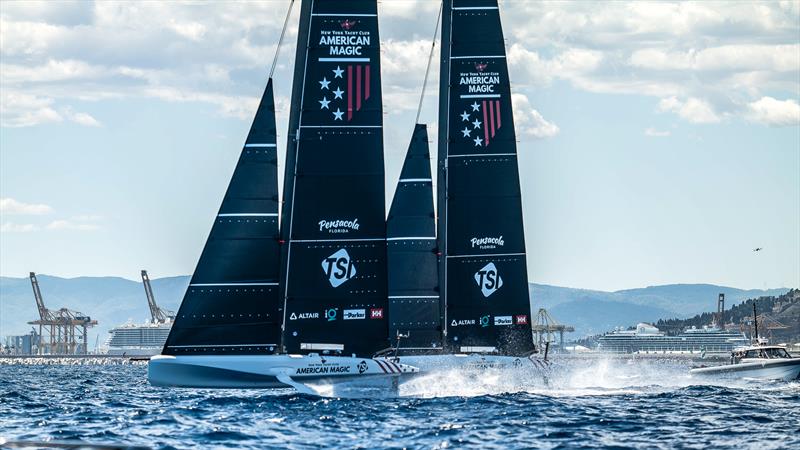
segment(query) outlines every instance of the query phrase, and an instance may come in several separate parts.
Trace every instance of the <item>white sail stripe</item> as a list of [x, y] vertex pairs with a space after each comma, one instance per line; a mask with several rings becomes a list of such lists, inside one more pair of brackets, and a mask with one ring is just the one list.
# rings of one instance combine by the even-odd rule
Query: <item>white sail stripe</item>
[[498, 156], [517, 156], [517, 154], [515, 153], [496, 153], [492, 154], [488, 153], [484, 153], [480, 154], [462, 154], [448, 155], [448, 157], [477, 157]]
[[219, 217], [277, 217], [279, 213], [224, 213], [216, 215]]
[[320, 62], [370, 62], [370, 58], [325, 58], [321, 57], [317, 59]]
[[439, 295], [429, 295], [409, 296], [393, 296], [391, 295], [387, 297], [390, 298], [439, 298]]
[[244, 145], [245, 148], [249, 148], [272, 147], [276, 147], [277, 145], [273, 143], [272, 144], [268, 143], [250, 143]]
[[411, 178], [407, 179], [400, 179], [399, 182], [432, 182], [432, 179], [430, 178]]
[[466, 353], [488, 353], [497, 351], [496, 347], [484, 346], [462, 346], [459, 351]]
[[372, 241], [385, 241], [385, 238], [354, 238], [352, 239], [327, 239], [305, 240], [300, 240], [296, 239], [290, 240], [290, 243], [302, 243], [325, 242], [341, 242]]
[[359, 14], [352, 14], [330, 13], [313, 13], [312, 16], [333, 17], [377, 17], [377, 14], [369, 14], [365, 13]]
[[233, 286], [271, 286], [278, 285], [278, 282], [262, 282], [258, 283], [246, 282], [242, 282], [238, 283], [193, 283], [188, 286], [193, 287], [210, 287]]
[[382, 128], [382, 125], [321, 125], [317, 126], [313, 125], [301, 125], [300, 128]]
[[475, 55], [473, 56], [451, 56], [450, 59], [497, 59], [506, 58], [506, 56], [504, 55]]
[[461, 255], [448, 255], [447, 258], [461, 258], [482, 257], [492, 257], [515, 256], [524, 256], [526, 253], [500, 253], [498, 254], [483, 254]]
[[452, 10], [496, 10], [499, 8], [495, 6], [494, 7], [490, 6], [489, 6], [487, 7], [452, 7]]
[[437, 238], [435, 237], [393, 237], [385, 239], [388, 241], [403, 240], [434, 240]]
[[325, 350], [340, 351], [344, 350], [344, 344], [328, 343], [302, 343], [301, 341], [300, 346], [301, 350]]
[[460, 95], [459, 97], [463, 99], [468, 98], [501, 98], [501, 94], [467, 94], [465, 95]]
[[168, 348], [193, 348], [216, 347], [260, 347], [264, 346], [269, 347], [276, 347], [278, 344], [269, 343], [267, 344], [216, 344], [194, 345], [169, 345]]

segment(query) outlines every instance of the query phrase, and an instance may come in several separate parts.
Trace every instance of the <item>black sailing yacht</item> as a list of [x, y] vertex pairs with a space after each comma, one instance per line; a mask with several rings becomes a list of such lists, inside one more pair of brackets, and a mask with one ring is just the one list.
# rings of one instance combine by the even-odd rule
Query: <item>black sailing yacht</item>
[[152, 385], [206, 387], [299, 387], [299, 381], [362, 378], [381, 379], [416, 372], [415, 368], [372, 355], [388, 347], [386, 246], [380, 53], [376, 0], [304, 0], [301, 7], [292, 98], [280, 236], [278, 229], [277, 155], [274, 103], [271, 76], [228, 189], [161, 356], [150, 360], [148, 375]]
[[[509, 77], [501, 21], [496, 0], [443, 0], [441, 64], [440, 68], [437, 207], [438, 211], [438, 299], [443, 304], [441, 318], [444, 352], [440, 357], [403, 352], [400, 360], [425, 370], [434, 367], [471, 365], [499, 367], [507, 364], [519, 365], [535, 352], [532, 335], [520, 186]], [[427, 200], [416, 200], [417, 215], [427, 212]], [[428, 317], [406, 306], [405, 315], [412, 317]], [[422, 276], [417, 287], [426, 290], [433, 285]], [[390, 289], [392, 279], [403, 272], [390, 272]], [[390, 270], [392, 266], [392, 253], [390, 244]]]

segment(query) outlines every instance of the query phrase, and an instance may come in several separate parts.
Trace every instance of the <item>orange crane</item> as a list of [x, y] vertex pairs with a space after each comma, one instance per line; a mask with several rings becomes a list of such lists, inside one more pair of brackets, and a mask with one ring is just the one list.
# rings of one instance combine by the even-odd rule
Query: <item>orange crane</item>
[[152, 323], [165, 323], [174, 320], [176, 314], [172, 311], [160, 308], [155, 301], [154, 296], [149, 277], [146, 270], [141, 270], [141, 275], [152, 319]]
[[30, 279], [40, 319], [27, 323], [33, 325], [38, 325], [39, 329], [38, 341], [36, 347], [36, 353], [40, 355], [47, 354], [72, 355], [87, 354], [87, 329], [97, 325], [97, 321], [82, 313], [64, 308], [54, 311], [50, 310], [45, 306], [37, 278], [35, 272], [29, 272]]

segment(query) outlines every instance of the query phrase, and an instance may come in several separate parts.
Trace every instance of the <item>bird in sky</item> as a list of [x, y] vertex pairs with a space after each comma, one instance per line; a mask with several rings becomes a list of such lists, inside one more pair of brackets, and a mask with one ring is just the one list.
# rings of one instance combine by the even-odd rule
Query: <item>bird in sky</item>
[[760, 247], [753, 249], [754, 252], [758, 252], [762, 250], [763, 248], [761, 247]]

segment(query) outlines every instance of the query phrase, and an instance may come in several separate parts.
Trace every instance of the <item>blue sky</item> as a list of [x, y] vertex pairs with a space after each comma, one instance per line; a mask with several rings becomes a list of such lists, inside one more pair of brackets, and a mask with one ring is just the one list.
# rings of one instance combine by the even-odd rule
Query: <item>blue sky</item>
[[[541, 2], [501, 1], [514, 94], [530, 279], [534, 282], [609, 290], [658, 284], [705, 282], [752, 288], [800, 286], [800, 2], [648, 3]], [[115, 275], [137, 280], [141, 267], [157, 277], [190, 273], [198, 257], [252, 119], [275, 48], [287, 1], [210, 4], [109, 2], [3, 3], [0, 15], [0, 274], [21, 277], [31, 270], [60, 276]], [[390, 0], [380, 4], [388, 196], [392, 194], [411, 132], [438, 5], [432, 1]], [[276, 72], [279, 130], [286, 129], [296, 26], [288, 32]], [[435, 135], [437, 75], [434, 71], [421, 116]]]

